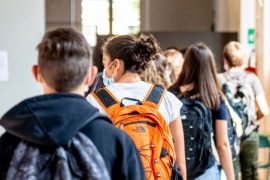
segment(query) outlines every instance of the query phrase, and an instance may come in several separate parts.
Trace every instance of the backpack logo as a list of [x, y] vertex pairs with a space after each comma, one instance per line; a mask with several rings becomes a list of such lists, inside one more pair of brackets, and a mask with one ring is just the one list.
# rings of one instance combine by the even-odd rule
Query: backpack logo
[[132, 130], [134, 132], [138, 134], [139, 133], [146, 133], [146, 131], [144, 127], [142, 126], [136, 126], [138, 127], [134, 127], [136, 128]]
[[[120, 128], [128, 134], [133, 140], [141, 156], [141, 159], [145, 170], [146, 178], [151, 180], [159, 178], [164, 179], [169, 179], [171, 178], [176, 158], [172, 137], [167, 123], [158, 110], [159, 105], [164, 96], [165, 90], [162, 86], [154, 85], [150, 89], [145, 98], [142, 102], [138, 100], [130, 98], [123, 98], [120, 103], [110, 92], [107, 88], [103, 88], [92, 94], [93, 95], [110, 116], [115, 126]], [[125, 106], [122, 102], [127, 99], [138, 103], [130, 105]]]
[[109, 174], [106, 167], [105, 163], [102, 157], [91, 140], [82, 133], [78, 133], [75, 137], [73, 137], [69, 144], [63, 146], [57, 147], [43, 147], [29, 143], [24, 141], [20, 142], [14, 152], [6, 178], [8, 180], [45, 180], [49, 179], [68, 180], [86, 179], [89, 180], [110, 180]]

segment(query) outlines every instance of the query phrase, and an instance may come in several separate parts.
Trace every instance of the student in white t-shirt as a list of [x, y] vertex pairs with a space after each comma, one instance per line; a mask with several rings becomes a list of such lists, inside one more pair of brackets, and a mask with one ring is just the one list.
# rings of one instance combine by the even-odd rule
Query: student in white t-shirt
[[[103, 77], [103, 83], [119, 102], [125, 97], [137, 99], [141, 101], [144, 99], [152, 84], [142, 81], [140, 75], [144, 70], [148, 68], [152, 60], [155, 60], [156, 55], [160, 49], [155, 39], [151, 36], [142, 35], [138, 37], [127, 35], [117, 36], [107, 40], [102, 49], [103, 53], [103, 62], [104, 66]], [[183, 178], [186, 179], [185, 153], [184, 146], [184, 141], [182, 123], [180, 117], [180, 112], [179, 110], [183, 104], [171, 93], [166, 91], [163, 99], [159, 107], [159, 111], [169, 125], [174, 141], [177, 160], [177, 164], [181, 171]], [[87, 98], [91, 104], [98, 108], [102, 112], [106, 114], [106, 112], [93, 96], [90, 94]], [[124, 105], [129, 105], [133, 101], [124, 101]]]

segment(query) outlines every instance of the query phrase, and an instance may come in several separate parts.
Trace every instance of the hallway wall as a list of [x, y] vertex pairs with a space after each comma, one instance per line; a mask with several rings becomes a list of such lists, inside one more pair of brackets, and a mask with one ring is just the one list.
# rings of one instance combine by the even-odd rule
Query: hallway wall
[[27, 97], [33, 96], [41, 93], [41, 89], [35, 81], [31, 73], [31, 68], [34, 63], [36, 63], [36, 53], [35, 49], [37, 44], [41, 39], [45, 30], [45, 17], [44, 0], [25, 0], [21, 1], [15, 0], [0, 0], [0, 51], [7, 51], [8, 55], [8, 62], [9, 78], [7, 82], [0, 82], [0, 87], [1, 91], [0, 96], [0, 116], [12, 106]]

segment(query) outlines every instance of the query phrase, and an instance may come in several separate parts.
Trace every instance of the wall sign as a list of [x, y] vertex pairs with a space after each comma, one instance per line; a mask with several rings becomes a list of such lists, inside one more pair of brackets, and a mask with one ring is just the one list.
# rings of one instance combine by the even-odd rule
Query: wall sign
[[8, 55], [7, 51], [0, 51], [0, 82], [4, 82], [8, 81]]

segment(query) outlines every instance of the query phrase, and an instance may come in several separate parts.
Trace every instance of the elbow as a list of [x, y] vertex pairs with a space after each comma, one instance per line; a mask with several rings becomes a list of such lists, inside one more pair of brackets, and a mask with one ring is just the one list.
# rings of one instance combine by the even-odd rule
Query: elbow
[[269, 114], [269, 108], [267, 108], [262, 112], [264, 116], [270, 115]]
[[257, 112], [257, 119], [259, 120], [263, 118], [269, 114], [269, 110], [270, 109], [266, 108], [264, 109], [263, 109]]
[[216, 145], [217, 151], [221, 152], [222, 151], [226, 151], [231, 148], [230, 147], [229, 141], [224, 141], [222, 142], [221, 142], [217, 144]]

